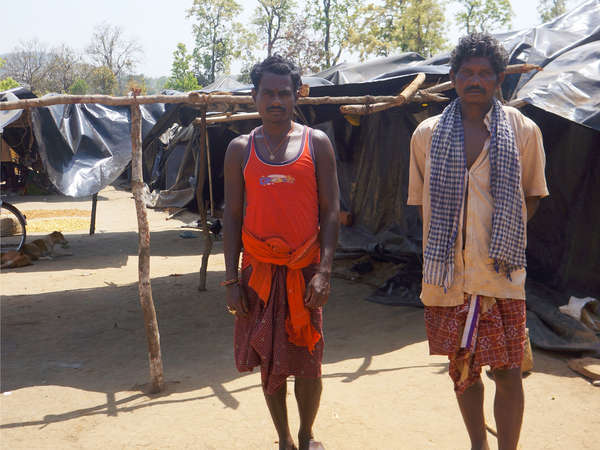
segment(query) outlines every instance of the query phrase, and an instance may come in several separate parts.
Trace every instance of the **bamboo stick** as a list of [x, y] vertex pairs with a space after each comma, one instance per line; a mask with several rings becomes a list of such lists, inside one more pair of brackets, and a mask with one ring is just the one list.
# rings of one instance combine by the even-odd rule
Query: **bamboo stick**
[[132, 169], [132, 185], [137, 215], [138, 226], [139, 248], [138, 255], [139, 259], [138, 264], [139, 276], [138, 287], [141, 305], [143, 312], [148, 349], [151, 382], [150, 393], [156, 393], [162, 391], [164, 386], [163, 368], [160, 345], [160, 337], [152, 295], [149, 266], [150, 256], [150, 234], [146, 208], [143, 198], [141, 133], [141, 114], [139, 105], [133, 104], [131, 108]]
[[[249, 113], [235, 113], [237, 114], [228, 113], [224, 115], [212, 116], [206, 118], [206, 123], [210, 125], [210, 124], [217, 123], [230, 122], [244, 120], [253, 120], [260, 119], [260, 116], [258, 112], [251, 112]], [[194, 121], [194, 125], [199, 126], [201, 125], [201, 119], [197, 117]]]
[[206, 291], [206, 282], [208, 261], [212, 248], [212, 240], [208, 226], [207, 214], [203, 196], [203, 190], [205, 182], [207, 161], [206, 155], [207, 151], [206, 138], [207, 131], [206, 118], [206, 106], [201, 110], [200, 137], [200, 151], [198, 157], [198, 168], [196, 197], [197, 205], [201, 219], [204, 238], [204, 248], [199, 275], [199, 282], [198, 291]]
[[408, 86], [404, 88], [402, 92], [398, 95], [394, 101], [386, 103], [376, 103], [372, 105], [369, 104], [365, 105], [347, 105], [339, 107], [342, 114], [353, 114], [364, 115], [382, 111], [394, 107], [401, 106], [411, 99], [412, 97], [425, 80], [426, 77], [424, 73], [419, 73]]
[[[222, 104], [239, 105], [253, 105], [253, 100], [251, 96], [233, 95], [213, 95], [203, 94], [194, 96], [191, 92], [189, 95], [176, 95], [172, 96], [158, 95], [143, 96], [137, 97], [138, 101], [134, 102], [131, 97], [115, 97], [104, 95], [86, 95], [78, 96], [65, 94], [47, 97], [5, 102], [0, 102], [0, 110], [8, 110], [50, 106], [61, 104], [102, 104], [112, 106], [119, 106], [137, 104], [167, 103], [172, 104], [181, 103], [185, 104], [206, 105]], [[368, 96], [318, 97], [301, 97], [296, 101], [300, 105], [343, 104], [362, 104], [380, 102], [393, 102], [397, 96]]]
[[[9, 110], [48, 106], [60, 104], [74, 104], [78, 103], [91, 104], [96, 103], [113, 106], [139, 104], [164, 103], [172, 104], [181, 103], [203, 105], [225, 104], [252, 105], [253, 101], [252, 96], [240, 95], [211, 94], [195, 92], [191, 92], [187, 94], [171, 95], [151, 95], [134, 97], [126, 96], [116, 97], [105, 95], [58, 95], [47, 97], [5, 102], [0, 102], [0, 110]], [[368, 96], [318, 97], [299, 97], [297, 103], [301, 105], [340, 104], [361, 104], [390, 103], [397, 100], [397, 96], [372, 96]], [[515, 73], [523, 73], [533, 70], [543, 70], [540, 66], [529, 64], [509, 65], [504, 73], [510, 74]], [[441, 92], [453, 88], [452, 82], [446, 82], [424, 90], [429, 93]]]

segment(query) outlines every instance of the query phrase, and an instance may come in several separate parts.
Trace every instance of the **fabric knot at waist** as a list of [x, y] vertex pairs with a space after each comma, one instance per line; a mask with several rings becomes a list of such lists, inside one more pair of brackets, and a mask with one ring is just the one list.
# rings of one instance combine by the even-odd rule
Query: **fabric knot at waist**
[[257, 237], [244, 228], [242, 232], [242, 241], [245, 253], [248, 257], [248, 262], [252, 267], [252, 272], [248, 284], [266, 305], [271, 295], [272, 279], [275, 266], [284, 266], [288, 268], [286, 276], [286, 287], [289, 316], [286, 320], [286, 330], [289, 341], [295, 345], [307, 347], [311, 353], [322, 335], [313, 327], [310, 321], [310, 314], [304, 303], [306, 285], [302, 269], [319, 261], [320, 249], [317, 232], [297, 249], [291, 248], [283, 239], [276, 237], [269, 238], [264, 240]]

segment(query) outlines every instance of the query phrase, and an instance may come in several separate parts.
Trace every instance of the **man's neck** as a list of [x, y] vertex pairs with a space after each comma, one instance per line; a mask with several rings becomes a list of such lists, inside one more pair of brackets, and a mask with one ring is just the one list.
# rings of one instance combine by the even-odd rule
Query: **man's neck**
[[291, 129], [293, 125], [293, 120], [277, 122], [274, 123], [272, 122], [263, 122], [263, 133], [265, 133], [269, 136], [275, 137], [285, 135]]
[[470, 122], [483, 122], [485, 116], [488, 112], [492, 106], [491, 101], [489, 104], [469, 103], [461, 102], [461, 112], [463, 121]]

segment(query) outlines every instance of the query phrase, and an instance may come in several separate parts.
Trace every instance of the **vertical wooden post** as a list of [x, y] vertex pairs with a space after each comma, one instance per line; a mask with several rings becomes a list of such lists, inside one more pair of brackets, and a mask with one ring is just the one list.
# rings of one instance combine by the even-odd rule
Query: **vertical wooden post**
[[210, 215], [214, 218], [214, 202], [213, 195], [212, 172], [211, 165], [210, 146], [210, 142], [209, 144], [207, 129], [205, 133], [205, 138], [206, 142], [205, 144], [206, 148], [207, 168], [208, 181], [209, 189], [210, 211]]
[[95, 231], [96, 215], [97, 201], [98, 194], [96, 192], [92, 197], [92, 208], [91, 212], [90, 229], [89, 233], [90, 235], [94, 235]]
[[197, 205], [201, 219], [204, 238], [204, 249], [201, 266], [199, 274], [199, 282], [198, 291], [206, 291], [206, 276], [209, 256], [212, 249], [212, 238], [208, 227], [207, 214], [203, 196], [203, 188], [205, 183], [207, 162], [208, 160], [206, 155], [207, 151], [207, 135], [206, 112], [206, 105], [201, 110], [200, 139], [200, 151], [198, 156], [199, 168], [197, 178], [197, 183], [196, 195]]
[[141, 305], [143, 312], [148, 348], [151, 384], [150, 393], [156, 393], [162, 391], [164, 387], [163, 368], [160, 345], [160, 337], [152, 295], [149, 264], [150, 260], [150, 234], [146, 208], [143, 198], [143, 189], [141, 135], [141, 116], [139, 104], [135, 103], [131, 105], [132, 166], [132, 185], [137, 215], [138, 225], [139, 247], [138, 255], [139, 259], [139, 278], [138, 287]]

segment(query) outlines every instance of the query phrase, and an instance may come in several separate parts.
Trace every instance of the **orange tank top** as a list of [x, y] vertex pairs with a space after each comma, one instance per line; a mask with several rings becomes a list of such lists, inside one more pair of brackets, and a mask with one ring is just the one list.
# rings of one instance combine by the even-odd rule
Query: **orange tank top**
[[316, 169], [313, 157], [312, 142], [312, 129], [305, 126], [303, 132], [302, 143], [296, 157], [281, 163], [267, 162], [261, 159], [255, 149], [254, 136], [256, 129], [250, 133], [249, 154], [244, 170], [246, 201], [244, 225], [250, 233], [263, 240], [273, 237], [280, 237], [292, 248], [298, 248], [318, 232], [319, 216]]

